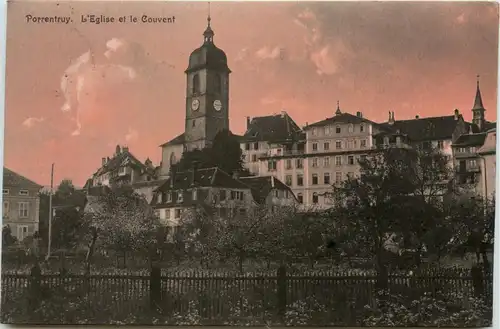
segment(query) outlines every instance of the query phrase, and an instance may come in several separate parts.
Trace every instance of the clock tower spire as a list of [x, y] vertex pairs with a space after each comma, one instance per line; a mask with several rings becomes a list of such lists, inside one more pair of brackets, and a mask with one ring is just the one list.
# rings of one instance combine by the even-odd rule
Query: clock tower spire
[[227, 58], [225, 52], [214, 45], [214, 32], [211, 26], [210, 10], [207, 17], [207, 26], [203, 34], [203, 44], [192, 52], [189, 58], [189, 65], [185, 72], [187, 77], [186, 102], [185, 137], [185, 149], [189, 151], [195, 149], [201, 149], [210, 146], [215, 136], [219, 131], [229, 129], [229, 75], [231, 72], [227, 64]]

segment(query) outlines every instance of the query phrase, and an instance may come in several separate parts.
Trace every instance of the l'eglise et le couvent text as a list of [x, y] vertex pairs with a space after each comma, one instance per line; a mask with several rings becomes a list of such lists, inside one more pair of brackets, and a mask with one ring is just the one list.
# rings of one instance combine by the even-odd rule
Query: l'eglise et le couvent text
[[117, 22], [122, 23], [128, 22], [135, 23], [175, 23], [175, 16], [165, 17], [154, 17], [146, 15], [139, 16], [130, 15], [126, 15], [117, 17], [102, 15], [97, 15], [90, 14], [86, 15], [81, 15], [81, 23], [92, 23], [96, 24], [107, 23], [113, 23]]

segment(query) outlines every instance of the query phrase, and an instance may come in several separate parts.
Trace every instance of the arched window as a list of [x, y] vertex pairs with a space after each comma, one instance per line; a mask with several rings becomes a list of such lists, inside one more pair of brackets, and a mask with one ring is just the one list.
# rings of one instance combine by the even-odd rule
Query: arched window
[[176, 162], [176, 157], [174, 152], [172, 152], [170, 156], [170, 165], [177, 163]]
[[214, 89], [215, 93], [221, 93], [222, 91], [222, 78], [220, 74], [216, 74], [214, 79]]
[[303, 195], [302, 193], [298, 193], [297, 196], [298, 202], [302, 204], [303, 202]]
[[192, 87], [192, 93], [195, 94], [199, 93], [200, 91], [200, 79], [198, 74], [196, 74], [193, 76]]
[[317, 192], [313, 193], [312, 200], [313, 204], [317, 204], [319, 202], [319, 198], [317, 193], [315, 193]]

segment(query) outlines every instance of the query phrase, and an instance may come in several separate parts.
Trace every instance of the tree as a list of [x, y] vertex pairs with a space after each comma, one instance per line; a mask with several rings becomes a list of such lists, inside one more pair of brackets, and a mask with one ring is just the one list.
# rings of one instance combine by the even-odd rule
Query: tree
[[85, 215], [85, 221], [86, 233], [85, 240], [88, 248], [87, 259], [88, 266], [96, 244], [102, 245], [105, 248], [113, 250], [123, 257], [123, 266], [125, 266], [128, 253], [134, 251], [148, 251], [148, 255], [157, 250], [158, 244], [156, 240], [156, 234], [159, 227], [159, 222], [152, 209], [148, 204], [144, 197], [129, 189], [114, 189], [102, 196], [92, 199]]
[[447, 182], [448, 169], [443, 155], [434, 150], [430, 150], [402, 148], [387, 148], [376, 152], [360, 161], [360, 176], [350, 178], [333, 188], [334, 210], [330, 212], [339, 240], [349, 241], [347, 246], [340, 244], [340, 248], [347, 251], [358, 250], [360, 255], [370, 255], [374, 260], [379, 275], [378, 282], [381, 288], [386, 287], [388, 266], [387, 247], [394, 237], [401, 237], [403, 248], [415, 248], [420, 255], [426, 236], [433, 229], [432, 222], [435, 221], [440, 199]]
[[236, 173], [240, 173], [244, 175], [248, 175], [248, 171], [243, 166], [243, 162], [242, 151], [237, 137], [228, 130], [221, 130], [215, 137], [211, 147], [200, 150], [195, 150], [184, 152], [179, 162], [172, 167], [178, 171], [187, 171], [192, 169], [193, 163], [197, 163], [198, 168], [204, 168], [217, 167], [230, 174]]
[[75, 192], [75, 188], [72, 182], [72, 180], [68, 179], [63, 179], [60, 183], [55, 193], [54, 198], [56, 202], [58, 199], [62, 200], [66, 200], [70, 198]]
[[16, 243], [17, 241], [17, 239], [14, 235], [13, 237], [12, 231], [9, 225], [5, 225], [2, 229], [2, 247], [5, 249], [10, 246]]

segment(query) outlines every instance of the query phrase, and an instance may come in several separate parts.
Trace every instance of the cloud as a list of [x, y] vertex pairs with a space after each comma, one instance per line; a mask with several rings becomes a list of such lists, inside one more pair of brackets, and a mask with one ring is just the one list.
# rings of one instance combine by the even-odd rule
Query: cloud
[[22, 125], [27, 128], [31, 128], [35, 125], [37, 124], [45, 121], [45, 118], [42, 117], [38, 118], [32, 117], [30, 117], [23, 121]]
[[260, 100], [261, 104], [266, 105], [274, 104], [278, 102], [278, 99], [277, 99], [273, 97], [265, 97]]
[[242, 48], [237, 54], [234, 60], [236, 62], [244, 60], [247, 57], [248, 53], [248, 48], [244, 47], [246, 48]]
[[139, 135], [137, 131], [133, 129], [129, 128], [129, 130], [127, 134], [125, 136], [125, 140], [128, 142], [134, 141], [138, 139], [138, 135]]
[[460, 24], [462, 24], [466, 22], [466, 18], [464, 13], [460, 14], [460, 15], [456, 17], [456, 21]]
[[257, 58], [262, 59], [275, 59], [279, 57], [283, 57], [284, 51], [285, 50], [277, 46], [273, 48], [267, 47], [267, 46], [258, 50], [255, 54]]

